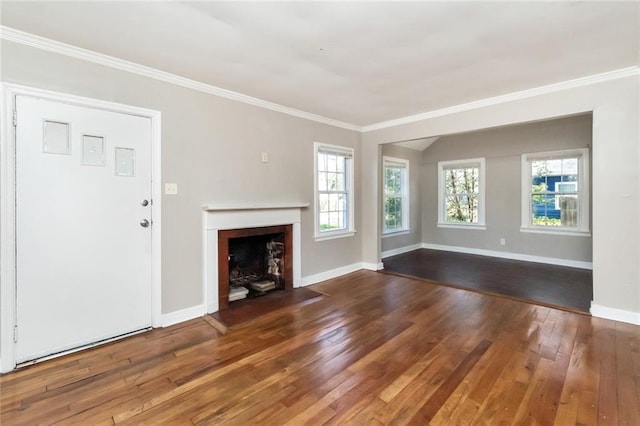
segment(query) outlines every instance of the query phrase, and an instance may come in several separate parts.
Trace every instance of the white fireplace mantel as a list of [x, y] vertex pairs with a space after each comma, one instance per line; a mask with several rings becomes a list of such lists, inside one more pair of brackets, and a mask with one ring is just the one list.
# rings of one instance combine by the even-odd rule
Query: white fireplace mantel
[[292, 225], [293, 255], [293, 287], [299, 287], [301, 283], [301, 209], [309, 207], [309, 203], [294, 202], [290, 203], [244, 204], [206, 204], [202, 206], [203, 212], [203, 263], [204, 267], [203, 282], [203, 292], [208, 314], [218, 311], [218, 231], [222, 230], [284, 225]]
[[278, 203], [256, 204], [220, 204], [212, 203], [203, 205], [202, 208], [205, 211], [218, 211], [241, 210], [260, 210], [283, 209], [299, 209], [309, 207], [309, 203], [295, 202], [289, 203]]

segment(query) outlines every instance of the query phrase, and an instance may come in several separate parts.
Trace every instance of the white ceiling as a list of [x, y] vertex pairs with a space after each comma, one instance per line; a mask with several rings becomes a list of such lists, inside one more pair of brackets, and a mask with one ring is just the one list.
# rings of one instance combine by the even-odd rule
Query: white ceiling
[[185, 2], [1, 2], [1, 23], [5, 26], [123, 59], [215, 86], [354, 125], [363, 126], [639, 64], [639, 3], [587, 2]]

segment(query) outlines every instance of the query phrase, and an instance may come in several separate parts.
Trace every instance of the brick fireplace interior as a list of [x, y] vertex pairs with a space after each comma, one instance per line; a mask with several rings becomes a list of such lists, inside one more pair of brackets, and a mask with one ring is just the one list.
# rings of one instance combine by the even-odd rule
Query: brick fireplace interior
[[[237, 291], [240, 287], [246, 289], [246, 297], [251, 298], [264, 295], [272, 291], [282, 290], [289, 291], [293, 290], [292, 245], [292, 225], [278, 225], [261, 227], [224, 230], [218, 230], [218, 301], [220, 310], [229, 308], [232, 285]], [[262, 291], [261, 286], [267, 289]]]

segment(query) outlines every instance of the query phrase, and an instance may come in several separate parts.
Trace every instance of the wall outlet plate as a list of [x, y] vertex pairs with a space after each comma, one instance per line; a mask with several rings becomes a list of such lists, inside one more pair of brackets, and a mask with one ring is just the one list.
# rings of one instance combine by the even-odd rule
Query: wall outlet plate
[[165, 183], [165, 194], [168, 195], [174, 195], [178, 194], [178, 184], [176, 183]]

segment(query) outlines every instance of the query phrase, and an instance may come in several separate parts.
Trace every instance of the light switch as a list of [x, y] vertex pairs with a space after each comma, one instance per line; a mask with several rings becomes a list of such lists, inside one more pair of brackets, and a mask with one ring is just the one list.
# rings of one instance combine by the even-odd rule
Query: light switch
[[178, 184], [176, 183], [165, 183], [165, 194], [168, 195], [174, 195], [178, 194]]
[[269, 161], [268, 154], [267, 152], [262, 152], [261, 155], [261, 159], [263, 163], [267, 163]]

